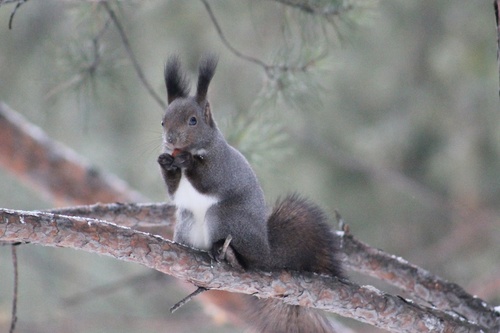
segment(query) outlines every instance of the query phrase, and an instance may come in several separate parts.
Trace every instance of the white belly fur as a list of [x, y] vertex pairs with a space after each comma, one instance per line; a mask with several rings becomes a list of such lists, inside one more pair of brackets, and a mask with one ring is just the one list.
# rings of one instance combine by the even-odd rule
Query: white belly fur
[[[205, 222], [205, 216], [207, 211], [210, 207], [218, 202], [217, 198], [213, 196], [202, 194], [195, 189], [183, 173], [180, 180], [177, 190], [174, 197], [174, 202], [178, 209], [183, 209], [188, 210], [193, 213], [194, 220], [187, 236], [189, 239], [190, 245], [196, 248], [207, 250], [212, 246], [208, 228]], [[179, 221], [179, 215], [177, 223], [183, 223], [183, 221]]]

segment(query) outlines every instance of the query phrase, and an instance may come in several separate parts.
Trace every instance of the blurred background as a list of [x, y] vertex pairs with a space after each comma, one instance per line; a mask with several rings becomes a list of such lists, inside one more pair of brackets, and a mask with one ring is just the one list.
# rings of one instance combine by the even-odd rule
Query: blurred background
[[[162, 71], [168, 55], [178, 53], [195, 84], [198, 59], [205, 52], [214, 52], [220, 56], [218, 69], [208, 92], [214, 116], [228, 140], [245, 154], [255, 168], [270, 204], [283, 194], [296, 191], [314, 200], [332, 215], [337, 208], [358, 239], [403, 258], [455, 283], [492, 304], [500, 304], [500, 120], [495, 20], [492, 1], [453, 0], [391, 1], [304, 1], [319, 6], [328, 2], [327, 8], [339, 10], [339, 15], [315, 15], [277, 1], [207, 1], [223, 33], [222, 39], [202, 1], [128, 1], [110, 3], [129, 38], [130, 45], [154, 90], [166, 101]], [[72, 148], [98, 169], [117, 175], [152, 201], [166, 201], [166, 193], [156, 162], [160, 149], [162, 107], [147, 92], [134, 70], [118, 32], [101, 5], [89, 1], [28, 1], [15, 12], [12, 31], [8, 27], [13, 5], [0, 6], [0, 100], [40, 127], [52, 138]], [[205, 318], [201, 306], [193, 301], [171, 316], [167, 309], [187, 294], [168, 278], [136, 265], [77, 251], [26, 245], [18, 247], [20, 283], [17, 332], [238, 332], [244, 329]], [[20, 182], [7, 171], [0, 169], [0, 207], [28, 210], [53, 208], [55, 203]], [[10, 247], [0, 247], [0, 331], [6, 331], [10, 322], [13, 278]], [[341, 320], [359, 332], [380, 332], [373, 328], [348, 320]], [[223, 42], [223, 37], [239, 52], [254, 59], [249, 61], [237, 56]], [[352, 275], [355, 282], [374, 283]]]

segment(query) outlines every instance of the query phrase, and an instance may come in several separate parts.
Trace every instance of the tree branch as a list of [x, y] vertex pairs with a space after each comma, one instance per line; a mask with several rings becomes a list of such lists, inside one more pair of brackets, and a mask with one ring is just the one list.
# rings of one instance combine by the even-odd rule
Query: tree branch
[[14, 17], [17, 11], [20, 7], [22, 5], [28, 1], [29, 0], [18, 0], [16, 5], [10, 16], [9, 21], [9, 25], [8, 23], [9, 30], [12, 30], [13, 22]]
[[[494, 327], [500, 324], [500, 318], [494, 308], [482, 300], [469, 294], [459, 286], [434, 275], [427, 271], [410, 263], [405, 260], [370, 246], [358, 240], [351, 234], [336, 233], [344, 258], [343, 263], [347, 269], [376, 278], [398, 288], [425, 305], [431, 305], [442, 311], [451, 311], [486, 327]], [[155, 204], [121, 204], [97, 205], [65, 208], [50, 211], [51, 213], [92, 218], [104, 219], [125, 226], [155, 233], [167, 238], [172, 238], [175, 207], [162, 203]]]
[[[500, 84], [500, 17], [499, 6], [500, 0], [494, 0], [494, 11], [496, 23], [497, 41], [497, 63], [499, 74], [499, 86]], [[500, 95], [500, 87], [499, 89], [499, 97]]]
[[149, 83], [145, 76], [135, 55], [132, 49], [128, 38], [122, 25], [120, 21], [111, 7], [108, 2], [104, 1], [100, 1], [101, 4], [105, 9], [112, 20], [118, 31], [123, 44], [128, 55], [137, 74], [137, 75], [147, 91], [162, 109], [166, 109], [166, 104], [164, 100], [158, 95]]
[[56, 209], [52, 209], [46, 212], [55, 214], [91, 218], [109, 221], [118, 225], [158, 235], [171, 240], [173, 236], [173, 226], [175, 222], [175, 206], [169, 205], [164, 203], [146, 204], [129, 204], [115, 203], [113, 204], [97, 204], [86, 206], [71, 207]]
[[80, 204], [88, 204], [98, 202], [113, 202], [117, 201], [132, 202], [147, 201], [144, 196], [130, 189], [124, 182], [113, 175], [102, 172], [98, 170], [85, 161], [73, 151], [52, 140], [38, 127], [30, 123], [23, 117], [9, 108], [6, 104], [0, 102], [0, 165], [13, 173], [20, 179], [34, 186], [42, 193], [61, 204], [75, 203]]
[[292, 272], [274, 272], [270, 273], [248, 272], [241, 273], [233, 270], [225, 264], [211, 262], [208, 254], [171, 242], [160, 237], [137, 231], [100, 220], [38, 212], [26, 212], [0, 209], [0, 240], [8, 242], [28, 242], [48, 246], [67, 247], [114, 257], [120, 260], [138, 263], [205, 288], [250, 294], [263, 298], [273, 297], [291, 305], [307, 306], [335, 313], [395, 332], [480, 332], [488, 329], [439, 311], [408, 302], [401, 298], [385, 294], [371, 287], [364, 287], [330, 277]]
[[346, 267], [363, 274], [368, 275], [388, 283], [413, 297], [418, 301], [432, 306], [443, 311], [452, 311], [470, 320], [486, 327], [495, 327], [500, 325], [500, 314], [496, 312], [494, 308], [482, 300], [469, 294], [459, 285], [447, 281], [421, 268], [414, 265], [399, 257], [394, 256], [372, 247], [356, 239], [351, 235], [343, 237], [342, 250], [348, 257], [344, 263]]
[[263, 68], [268, 78], [273, 79], [277, 78], [276, 72], [305, 72], [313, 65], [318, 61], [326, 56], [325, 52], [321, 54], [318, 57], [311, 59], [302, 64], [296, 66], [290, 65], [272, 65], [267, 63], [260, 59], [243, 53], [233, 46], [226, 37], [210, 5], [207, 0], [201, 0], [206, 9], [209, 16], [212, 22], [221, 41], [226, 48], [237, 57], [244, 60], [258, 65]]
[[221, 27], [212, 10], [210, 5], [207, 0], [201, 0], [206, 9], [213, 24], [218, 34], [221, 41], [228, 50], [236, 56], [247, 61], [254, 63], [262, 67], [267, 71], [270, 66], [261, 60], [257, 58], [244, 54], [231, 45], [231, 44], [227, 39], [224, 34]]
[[301, 0], [271, 0], [283, 5], [300, 10], [304, 12], [312, 15], [316, 15], [328, 17], [333, 17], [338, 16], [346, 12], [350, 11], [355, 8], [353, 5], [345, 2], [340, 2], [340, 5], [324, 4], [319, 4], [319, 5], [314, 2]]

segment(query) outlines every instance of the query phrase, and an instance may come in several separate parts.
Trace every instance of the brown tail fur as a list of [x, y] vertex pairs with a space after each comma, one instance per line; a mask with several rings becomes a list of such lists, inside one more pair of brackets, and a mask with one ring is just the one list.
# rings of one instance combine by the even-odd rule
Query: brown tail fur
[[[279, 270], [283, 269], [327, 274], [343, 278], [340, 261], [337, 257], [338, 247], [327, 220], [326, 216], [318, 206], [296, 195], [291, 195], [278, 202], [270, 216], [268, 222], [269, 241], [271, 248], [271, 257], [267, 265], [270, 270]], [[335, 331], [327, 319], [318, 312], [304, 307], [287, 305], [278, 300], [273, 299], [261, 300], [253, 297], [249, 302], [249, 319], [251, 324], [263, 333], [330, 333]]]

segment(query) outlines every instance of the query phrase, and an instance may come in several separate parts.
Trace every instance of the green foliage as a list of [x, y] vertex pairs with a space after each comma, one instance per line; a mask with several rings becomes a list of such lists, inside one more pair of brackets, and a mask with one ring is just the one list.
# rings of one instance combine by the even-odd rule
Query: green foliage
[[286, 130], [287, 124], [282, 120], [290, 115], [291, 110], [307, 113], [323, 109], [322, 97], [329, 92], [321, 85], [321, 77], [328, 74], [322, 67], [322, 61], [329, 56], [342, 34], [356, 25], [353, 13], [359, 17], [360, 8], [367, 9], [368, 2], [372, 4], [377, 1], [278, 1], [290, 7], [280, 8], [284, 13], [280, 28], [281, 34], [277, 40], [272, 62], [264, 67], [266, 78], [252, 108], [246, 112], [239, 112], [231, 118], [230, 125], [226, 125], [229, 141], [241, 150], [253, 164], [260, 168], [274, 169], [273, 165], [279, 165], [280, 161], [295, 150], [288, 144], [290, 140], [289, 132]]
[[268, 103], [256, 103], [250, 110], [237, 113], [231, 116], [230, 120], [223, 123], [224, 129], [228, 142], [239, 150], [250, 162], [254, 167], [263, 172], [267, 171], [274, 170], [276, 165], [293, 150], [288, 143], [290, 139], [282, 124]]

